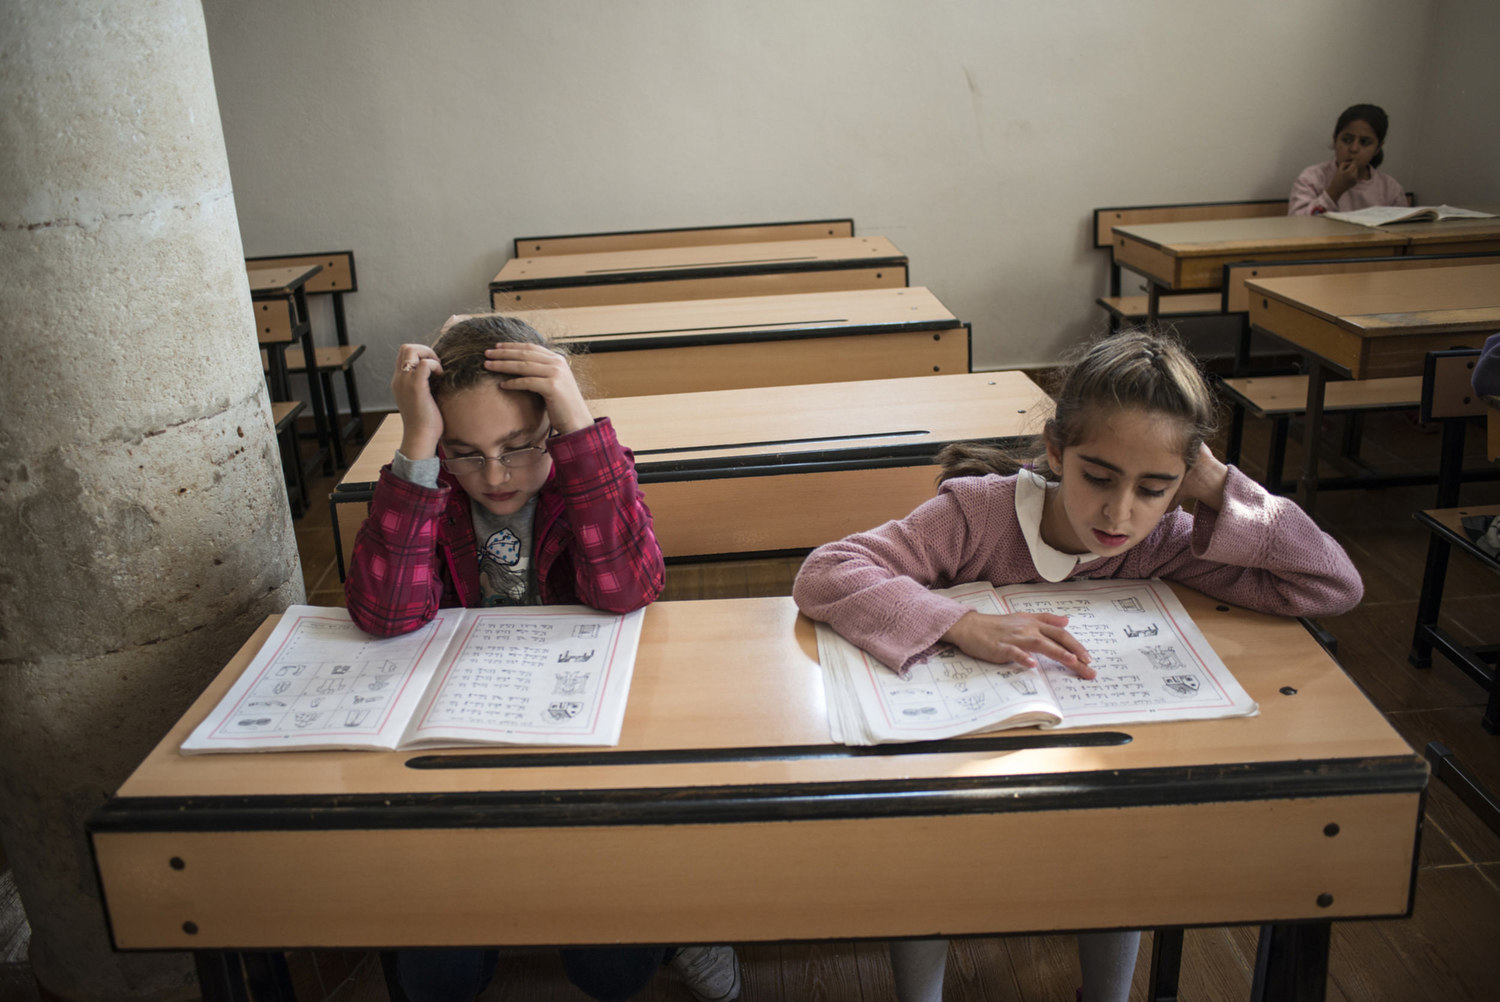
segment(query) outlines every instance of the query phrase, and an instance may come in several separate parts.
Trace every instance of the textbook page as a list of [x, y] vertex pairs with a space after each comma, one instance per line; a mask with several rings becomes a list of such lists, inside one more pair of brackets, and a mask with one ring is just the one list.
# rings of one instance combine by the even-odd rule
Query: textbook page
[[394, 749], [408, 719], [437, 669], [446, 646], [465, 610], [443, 608], [425, 627], [398, 637], [378, 639], [357, 628], [344, 608], [291, 606], [233, 687], [180, 747], [183, 753], [309, 749]]
[[1168, 586], [1159, 581], [1102, 580], [1008, 586], [999, 590], [983, 582], [936, 591], [984, 613], [1048, 612], [1069, 617], [1068, 631], [1088, 648], [1098, 677], [1087, 681], [1050, 659], [1038, 655], [1038, 668], [991, 664], [946, 646], [910, 668], [906, 679], [819, 623], [819, 651], [829, 689], [830, 728], [835, 740], [852, 745], [936, 739], [1019, 726], [1074, 727], [1247, 715], [1259, 712], [1200, 633]]
[[[912, 664], [905, 677], [838, 635], [829, 625], [816, 623], [820, 661], [824, 667], [831, 738], [853, 746], [895, 741], [935, 740], [988, 730], [1058, 722], [1061, 715], [1037, 669], [1011, 664], [998, 665], [970, 657], [945, 644], [926, 660]], [[980, 612], [999, 615], [1004, 611], [994, 588], [986, 581], [936, 591]]]
[[619, 740], [644, 612], [640, 609], [625, 616], [603, 613], [581, 606], [529, 606], [470, 610], [440, 666], [430, 694], [420, 703], [400, 747], [409, 748], [502, 743], [590, 745], [615, 745]]
[[1323, 213], [1325, 218], [1367, 226], [1376, 227], [1392, 223], [1411, 221], [1435, 221], [1456, 218], [1494, 218], [1494, 214], [1444, 205], [1412, 207], [1390, 206], [1372, 206], [1357, 210]]
[[1259, 708], [1230, 673], [1167, 584], [1158, 579], [1126, 581], [1103, 579], [1054, 584], [1019, 585], [996, 589], [1005, 612], [1050, 613], [1069, 617], [1067, 630], [1088, 649], [1097, 678], [1086, 681], [1052, 660], [1038, 656], [1043, 680], [1064, 717], [1058, 728], [1255, 715]]

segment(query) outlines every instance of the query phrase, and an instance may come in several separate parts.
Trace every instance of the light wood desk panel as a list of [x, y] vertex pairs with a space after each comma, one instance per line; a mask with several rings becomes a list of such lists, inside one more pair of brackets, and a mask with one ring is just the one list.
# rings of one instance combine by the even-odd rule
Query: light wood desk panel
[[560, 344], [584, 353], [576, 363], [588, 380], [591, 395], [612, 397], [800, 383], [888, 378], [969, 371], [970, 331], [928, 290], [919, 286], [850, 291], [628, 304], [511, 312]]
[[811, 240], [647, 249], [638, 251], [517, 258], [507, 262], [490, 284], [492, 307], [498, 310], [517, 310], [846, 290], [907, 285], [907, 258], [884, 237], [852, 237]]
[[[990, 372], [612, 398], [589, 401], [596, 416], [610, 416], [620, 441], [634, 452], [639, 480], [664, 554], [669, 558], [803, 550], [903, 515], [934, 494], [937, 469], [931, 460], [943, 445], [960, 440], [1018, 444], [1038, 433], [1051, 412], [1051, 399], [1020, 372]], [[381, 464], [388, 462], [401, 437], [400, 414], [388, 416], [332, 497], [345, 568]]]
[[756, 224], [608, 232], [515, 238], [513, 245], [515, 257], [609, 252], [667, 247], [773, 242], [828, 238], [846, 238], [854, 236], [853, 219], [828, 219]]
[[[1425, 766], [1297, 622], [1248, 613], [1177, 587], [1187, 609], [1261, 710], [1257, 717], [1069, 732], [1020, 732], [860, 751], [828, 744], [814, 632], [786, 598], [656, 604], [648, 609], [621, 743], [616, 749], [476, 749], [421, 753], [329, 752], [180, 756], [175, 748], [227, 689], [269, 630], [269, 621], [89, 824], [113, 935], [121, 949], [180, 949], [774, 940], [977, 933], [1333, 919], [1402, 914], [1409, 908]], [[913, 851], [913, 846], [995, 846], [986, 863], [954, 867], [952, 852]], [[1160, 863], [1128, 865], [1135, 852]]]
[[1378, 229], [1307, 216], [1277, 216], [1114, 227], [1114, 255], [1118, 263], [1149, 278], [1153, 289], [1164, 288], [1175, 291], [1219, 288], [1224, 264], [1246, 260], [1291, 260], [1330, 257], [1390, 256], [1402, 253], [1407, 238]]

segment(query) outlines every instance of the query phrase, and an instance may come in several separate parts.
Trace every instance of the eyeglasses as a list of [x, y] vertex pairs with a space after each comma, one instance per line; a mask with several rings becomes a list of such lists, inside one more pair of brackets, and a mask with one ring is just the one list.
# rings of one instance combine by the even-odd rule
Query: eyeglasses
[[502, 451], [499, 455], [492, 457], [477, 455], [449, 458], [444, 458], [441, 462], [443, 469], [456, 476], [460, 476], [481, 473], [490, 462], [496, 462], [504, 467], [513, 469], [533, 466], [540, 462], [547, 453], [546, 440], [552, 434], [549, 429], [537, 444], [516, 449]]

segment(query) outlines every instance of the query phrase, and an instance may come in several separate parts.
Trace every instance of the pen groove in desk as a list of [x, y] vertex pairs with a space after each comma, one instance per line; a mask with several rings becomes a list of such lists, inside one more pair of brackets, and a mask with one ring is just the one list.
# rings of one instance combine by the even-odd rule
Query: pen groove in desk
[[1130, 735], [1112, 730], [1071, 734], [1052, 733], [997, 736], [960, 740], [893, 743], [873, 746], [817, 745], [682, 749], [661, 749], [645, 751], [607, 751], [510, 753], [476, 752], [458, 754], [416, 756], [406, 762], [408, 769], [516, 768], [639, 765], [880, 757], [1027, 750], [1040, 748], [1117, 746], [1131, 742]]
[[787, 439], [742, 442], [708, 445], [695, 445], [673, 446], [669, 448], [635, 450], [635, 455], [640, 456], [674, 453], [723, 451], [781, 445], [793, 445], [809, 443], [893, 438], [932, 434], [928, 429], [913, 429], [909, 430], [852, 433], [840, 435], [829, 435]]

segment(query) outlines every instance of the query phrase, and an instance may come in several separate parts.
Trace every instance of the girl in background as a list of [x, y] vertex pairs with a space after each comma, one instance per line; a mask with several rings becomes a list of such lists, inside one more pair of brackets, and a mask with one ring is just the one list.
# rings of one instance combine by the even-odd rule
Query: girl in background
[[1346, 109], [1338, 118], [1333, 134], [1334, 159], [1305, 168], [1296, 179], [1289, 200], [1288, 215], [1317, 215], [1332, 211], [1348, 211], [1375, 206], [1408, 206], [1408, 199], [1399, 181], [1377, 169], [1383, 160], [1383, 147], [1388, 125], [1387, 115], [1380, 107], [1368, 104], [1357, 104]]

